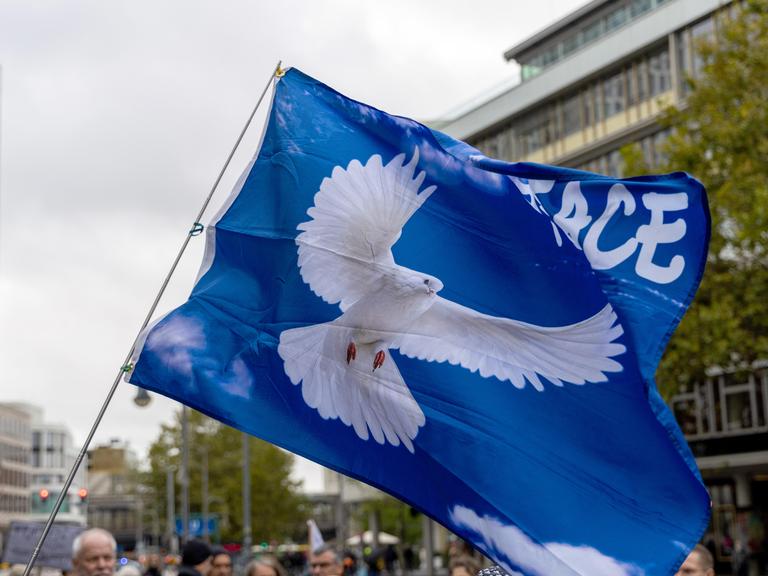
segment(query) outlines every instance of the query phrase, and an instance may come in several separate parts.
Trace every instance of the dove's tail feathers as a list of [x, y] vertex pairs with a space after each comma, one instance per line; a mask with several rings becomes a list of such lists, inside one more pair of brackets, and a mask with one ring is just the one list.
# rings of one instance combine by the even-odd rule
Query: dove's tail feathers
[[278, 352], [284, 363], [285, 372], [294, 385], [298, 385], [309, 371], [313, 370], [321, 356], [323, 344], [329, 329], [328, 324], [318, 324], [305, 327], [286, 330], [281, 333], [278, 348]]
[[388, 356], [381, 367], [373, 371], [373, 361], [378, 348], [371, 344], [357, 343], [355, 358], [347, 363], [347, 349], [353, 332], [349, 329], [328, 323], [287, 330], [281, 333], [278, 352], [284, 362], [285, 372], [294, 385], [302, 384], [302, 396], [308, 406], [317, 410], [323, 419], [339, 419], [346, 425], [352, 427], [361, 439], [368, 440], [371, 435], [377, 443], [398, 446], [402, 443], [411, 453], [415, 450], [412, 441], [425, 421], [424, 415], [402, 378], [392, 358]]

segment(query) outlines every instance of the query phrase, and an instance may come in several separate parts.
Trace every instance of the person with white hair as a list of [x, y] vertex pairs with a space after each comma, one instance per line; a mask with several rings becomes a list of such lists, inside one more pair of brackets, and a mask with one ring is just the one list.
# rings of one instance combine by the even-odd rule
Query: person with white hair
[[93, 528], [83, 532], [75, 538], [73, 543], [72, 558], [74, 576], [114, 576], [115, 572], [117, 544], [111, 533], [99, 528]]

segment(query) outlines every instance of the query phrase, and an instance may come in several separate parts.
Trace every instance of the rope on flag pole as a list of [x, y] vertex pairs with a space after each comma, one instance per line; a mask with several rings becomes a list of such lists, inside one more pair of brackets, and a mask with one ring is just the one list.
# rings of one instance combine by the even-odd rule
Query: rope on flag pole
[[79, 453], [66, 479], [30, 558], [26, 566], [22, 576], [29, 576], [75, 476], [99, 425], [116, 391], [118, 385], [125, 373], [131, 370], [130, 360], [133, 354], [141, 333], [148, 325], [182, 257], [191, 238], [199, 234], [202, 230], [201, 220], [219, 184], [266, 94], [274, 78], [280, 78], [284, 73], [279, 60], [229, 154], [202, 206], [194, 221], [192, 228], [188, 231], [183, 243], [164, 280], [140, 328], [127, 356], [120, 369], [106, 397]]

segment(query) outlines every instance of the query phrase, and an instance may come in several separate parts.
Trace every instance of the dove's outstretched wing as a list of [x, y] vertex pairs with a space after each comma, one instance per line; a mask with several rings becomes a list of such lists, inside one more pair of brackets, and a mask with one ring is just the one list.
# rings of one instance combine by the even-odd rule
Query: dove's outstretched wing
[[340, 167], [334, 169], [330, 178], [325, 178], [314, 198], [314, 206], [307, 210], [312, 219], [299, 225], [301, 232], [296, 239], [298, 246], [298, 262], [302, 278], [316, 294], [331, 304], [340, 303], [342, 312], [375, 287], [384, 269], [395, 266], [391, 248], [399, 237], [403, 226], [437, 187], [431, 186], [419, 191], [426, 175], [423, 171], [414, 177], [419, 155], [416, 147], [412, 160], [405, 165], [405, 154], [396, 155], [386, 166], [379, 155], [372, 155], [365, 165], [356, 160], [351, 161], [346, 170]]
[[622, 371], [622, 365], [612, 358], [625, 352], [625, 345], [615, 342], [624, 332], [610, 304], [593, 316], [578, 323], [560, 327], [542, 327], [506, 318], [491, 316], [438, 297], [432, 307], [416, 321], [408, 333], [401, 336], [394, 343], [403, 355], [428, 361], [447, 362], [478, 372], [484, 377], [494, 376], [501, 380], [510, 380], [517, 388], [524, 388], [526, 379], [538, 390], [543, 390], [542, 377], [559, 386], [565, 382], [575, 384], [607, 381], [606, 372]]

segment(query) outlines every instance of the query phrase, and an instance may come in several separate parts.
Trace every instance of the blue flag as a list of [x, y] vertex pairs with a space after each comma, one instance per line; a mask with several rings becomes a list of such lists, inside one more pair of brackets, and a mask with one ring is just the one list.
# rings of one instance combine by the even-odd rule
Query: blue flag
[[709, 218], [703, 186], [685, 174], [618, 180], [580, 171], [487, 159], [470, 147], [411, 120], [393, 116], [351, 100], [294, 69], [278, 80], [262, 147], [207, 231], [206, 254], [190, 300], [155, 323], [142, 337], [128, 381], [176, 399], [219, 420], [382, 489], [415, 506], [473, 544], [513, 575], [672, 575], [708, 525], [709, 499], [683, 438], [655, 389], [653, 374], [664, 347], [699, 285], [707, 251]]

